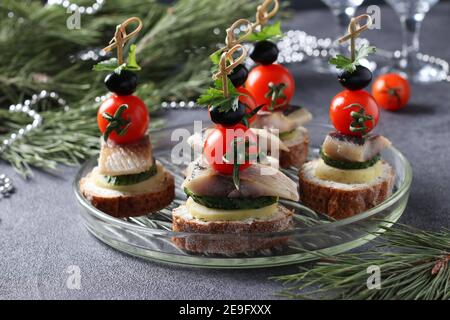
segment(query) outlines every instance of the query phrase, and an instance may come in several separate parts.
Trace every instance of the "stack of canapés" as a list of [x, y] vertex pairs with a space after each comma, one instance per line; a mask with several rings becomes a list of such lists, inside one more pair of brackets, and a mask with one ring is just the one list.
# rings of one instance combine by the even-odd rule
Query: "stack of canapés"
[[[380, 152], [391, 145], [390, 141], [383, 136], [370, 134], [377, 124], [379, 119], [379, 109], [376, 101], [367, 91], [363, 90], [372, 80], [372, 74], [370, 70], [360, 64], [360, 61], [376, 49], [363, 44], [357, 51], [355, 48], [355, 38], [370, 26], [371, 18], [367, 15], [362, 15], [351, 20], [349, 28], [349, 34], [341, 38], [341, 42], [350, 40], [351, 59], [341, 55], [329, 61], [343, 71], [338, 76], [339, 82], [347, 89], [334, 96], [330, 108], [330, 119], [336, 130], [328, 134], [320, 150], [320, 158], [304, 164], [299, 172], [299, 186], [301, 202], [318, 212], [325, 213], [334, 218], [341, 219], [364, 211], [382, 202], [392, 193], [395, 177], [395, 173], [392, 167], [386, 162], [380, 159]], [[358, 22], [367, 18], [367, 23], [361, 27]]]
[[[364, 89], [372, 79], [371, 71], [360, 64], [361, 60], [375, 48], [364, 45], [355, 50], [355, 38], [370, 25], [370, 16], [364, 15], [353, 19], [349, 27], [349, 33], [341, 41], [351, 40], [351, 59], [340, 55], [330, 61], [342, 70], [338, 78], [345, 89], [333, 98], [330, 108], [330, 119], [336, 130], [328, 134], [320, 150], [320, 158], [307, 162], [309, 135], [303, 125], [312, 118], [306, 109], [289, 104], [296, 88], [293, 77], [286, 68], [276, 63], [278, 47], [268, 39], [281, 34], [279, 23], [263, 26], [278, 11], [278, 1], [266, 0], [258, 9], [255, 24], [240, 18], [227, 31], [226, 46], [210, 56], [215, 65], [213, 73], [214, 85], [199, 97], [198, 103], [207, 107], [214, 126], [204, 131], [201, 136], [193, 139], [202, 149], [201, 154], [188, 165], [181, 187], [187, 196], [188, 201], [172, 210], [172, 230], [189, 236], [174, 236], [173, 241], [179, 247], [190, 252], [225, 253], [237, 253], [280, 246], [288, 240], [287, 236], [262, 237], [252, 238], [252, 234], [286, 231], [293, 227], [293, 212], [280, 204], [279, 199], [298, 201], [318, 212], [340, 219], [357, 214], [381, 203], [392, 193], [395, 177], [394, 169], [380, 157], [380, 152], [391, 145], [388, 139], [370, 133], [377, 124], [379, 117], [377, 102]], [[127, 24], [139, 20], [133, 17], [117, 28], [115, 40], [107, 49], [118, 48], [118, 58], [97, 64], [95, 70], [113, 70], [104, 80], [112, 94], [101, 106], [98, 113], [98, 123], [103, 136], [98, 164], [80, 183], [81, 192], [98, 209], [116, 217], [123, 217], [150, 214], [168, 205], [174, 199], [174, 178], [152, 155], [150, 140], [146, 134], [149, 118], [146, 107], [140, 99], [132, 94], [137, 86], [135, 49], [132, 45], [127, 64], [122, 61], [122, 46], [134, 33], [129, 35], [124, 31]], [[279, 169], [277, 162], [273, 157], [279, 150], [281, 167], [298, 168], [299, 186]], [[250, 72], [244, 65], [248, 53], [242, 41], [255, 42], [249, 56], [257, 63]], [[276, 149], [261, 150], [261, 138], [277, 142]], [[235, 29], [244, 30], [245, 34], [237, 39]], [[365, 19], [368, 23], [361, 27], [358, 23]], [[271, 3], [274, 8], [267, 12]]]
[[[153, 212], [163, 208], [170, 204], [174, 198], [174, 177], [153, 157], [150, 137], [147, 133], [150, 117], [146, 106], [142, 100], [133, 94], [137, 86], [137, 76], [135, 72], [140, 69], [136, 61], [135, 52], [135, 46], [131, 46], [127, 62], [123, 63], [122, 52], [123, 42], [138, 33], [142, 26], [141, 20], [137, 18], [131, 18], [117, 27], [116, 33], [111, 45], [104, 50], [116, 48], [118, 57], [95, 65], [94, 70], [111, 72], [105, 77], [105, 84], [112, 94], [103, 102], [98, 111], [97, 120], [99, 128], [102, 134], [100, 155], [98, 161], [98, 165], [85, 177], [80, 181], [80, 188], [84, 196], [98, 209], [115, 217], [139, 216]], [[138, 22], [138, 28], [127, 36], [125, 29], [130, 23]]]

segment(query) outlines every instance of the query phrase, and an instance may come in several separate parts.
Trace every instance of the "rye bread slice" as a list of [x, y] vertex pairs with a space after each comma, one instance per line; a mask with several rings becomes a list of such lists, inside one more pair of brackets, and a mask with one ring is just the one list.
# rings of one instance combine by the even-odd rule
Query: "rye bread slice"
[[288, 140], [282, 140], [289, 149], [289, 151], [280, 150], [280, 155], [279, 162], [281, 167], [284, 168], [294, 167], [299, 168], [306, 162], [308, 156], [309, 146], [309, 133], [304, 127], [300, 127], [296, 129], [298, 132], [295, 136]]
[[341, 219], [352, 216], [367, 210], [381, 203], [385, 200], [392, 194], [395, 178], [395, 170], [386, 162], [382, 160], [382, 172], [380, 176], [369, 183], [361, 184], [347, 184], [330, 181], [322, 180], [315, 176], [315, 171], [320, 159], [317, 159], [304, 164], [299, 172], [299, 186], [300, 202], [317, 212], [326, 214], [335, 219]]
[[175, 196], [175, 191], [174, 178], [169, 172], [165, 171], [164, 178], [158, 187], [154, 190], [150, 192], [134, 193], [125, 193], [100, 187], [95, 184], [91, 179], [92, 173], [90, 173], [80, 181], [80, 189], [82, 193], [92, 205], [101, 211], [118, 218], [140, 216], [150, 214], [164, 208], [171, 203]]
[[[262, 249], [268, 249], [285, 244], [289, 240], [287, 236], [280, 237], [258, 236], [251, 237], [251, 234], [277, 232], [288, 230], [293, 227], [292, 212], [279, 204], [278, 211], [272, 216], [265, 219], [249, 219], [242, 221], [203, 221], [192, 217], [189, 213], [185, 205], [182, 205], [174, 209], [172, 214], [173, 218], [172, 226], [174, 231], [180, 232], [193, 233], [185, 237], [174, 237], [173, 241], [179, 247], [190, 252], [220, 254], [233, 254], [256, 251]], [[207, 234], [209, 235], [196, 235], [196, 233]]]

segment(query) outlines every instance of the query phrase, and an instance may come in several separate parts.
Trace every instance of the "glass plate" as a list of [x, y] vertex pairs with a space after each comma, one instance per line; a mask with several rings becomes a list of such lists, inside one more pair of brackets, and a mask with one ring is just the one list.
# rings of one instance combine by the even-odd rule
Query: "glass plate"
[[[396, 179], [393, 194], [383, 203], [367, 211], [343, 220], [333, 221], [298, 203], [290, 201], [279, 201], [285, 206], [294, 211], [294, 230], [272, 233], [261, 233], [242, 236], [242, 241], [253, 242], [282, 237], [288, 240], [283, 245], [274, 248], [231, 255], [206, 254], [190, 253], [182, 250], [173, 243], [173, 238], [193, 238], [193, 234], [171, 231], [171, 210], [184, 202], [186, 197], [180, 186], [184, 179], [183, 172], [187, 163], [180, 165], [173, 165], [170, 160], [171, 148], [179, 141], [171, 141], [172, 128], [151, 133], [155, 157], [175, 176], [176, 198], [168, 207], [153, 215], [122, 219], [112, 217], [98, 210], [90, 204], [79, 191], [79, 181], [98, 163], [96, 158], [86, 162], [77, 173], [73, 186], [76, 197], [82, 208], [81, 215], [88, 230], [99, 239], [114, 248], [134, 256], [167, 263], [206, 268], [251, 268], [287, 265], [314, 259], [317, 255], [311, 254], [312, 251], [334, 254], [346, 251], [366, 243], [375, 237], [372, 233], [381, 231], [381, 227], [388, 227], [402, 215], [407, 204], [412, 178], [412, 172], [409, 162], [398, 150], [392, 147], [382, 153], [383, 159], [390, 163], [396, 171]], [[313, 124], [308, 126], [311, 137], [310, 159], [318, 156], [318, 148], [331, 128], [326, 125]], [[235, 235], [195, 234], [196, 237], [200, 236], [203, 241], [235, 241]], [[283, 171], [297, 182], [297, 170], [292, 168]], [[185, 127], [192, 132], [192, 127]]]

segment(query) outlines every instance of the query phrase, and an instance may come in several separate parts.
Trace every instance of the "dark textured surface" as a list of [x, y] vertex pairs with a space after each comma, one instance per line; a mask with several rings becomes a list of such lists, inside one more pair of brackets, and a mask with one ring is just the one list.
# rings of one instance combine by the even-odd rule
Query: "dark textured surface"
[[[4, 163], [0, 163], [0, 172], [5, 172], [13, 179], [18, 192], [9, 199], [0, 201], [0, 298], [47, 298], [162, 299], [222, 299], [241, 298], [245, 299], [272, 298], [274, 293], [282, 287], [267, 277], [295, 272], [296, 266], [289, 267], [244, 271], [202, 270], [174, 267], [145, 261], [122, 254], [97, 241], [83, 226], [72, 190], [72, 180], [78, 168], [61, 168], [57, 175], [36, 172], [35, 179], [26, 183]], [[450, 204], [447, 193], [450, 188], [449, 175], [450, 137], [450, 90], [449, 83], [424, 86], [414, 86], [411, 104], [399, 113], [382, 113], [379, 132], [389, 137], [411, 162], [414, 170], [414, 179], [409, 206], [400, 221], [422, 228], [433, 229], [450, 226]], [[315, 117], [315, 121], [327, 122], [327, 111], [330, 100], [341, 89], [335, 77], [313, 73], [306, 65], [289, 66], [295, 75], [298, 87], [295, 101], [309, 107]], [[450, 4], [441, 4], [432, 10], [425, 21], [422, 39], [423, 51], [450, 60], [450, 48], [447, 41], [450, 24]], [[317, 23], [332, 19], [328, 11], [311, 11], [296, 16], [291, 25], [319, 35], [334, 34], [334, 24]], [[396, 18], [389, 10], [384, 10], [382, 32], [372, 32], [368, 35], [378, 46], [388, 49], [398, 48], [400, 43], [399, 26]], [[69, 290], [66, 286], [67, 268], [71, 265], [78, 265], [81, 270], [82, 281], [80, 290]], [[194, 112], [180, 112], [170, 116], [184, 121], [198, 117]]]

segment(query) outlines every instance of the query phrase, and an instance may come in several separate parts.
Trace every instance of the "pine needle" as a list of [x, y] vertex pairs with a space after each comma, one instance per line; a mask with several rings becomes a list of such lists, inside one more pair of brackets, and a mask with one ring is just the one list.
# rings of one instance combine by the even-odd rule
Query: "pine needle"
[[[282, 296], [294, 299], [309, 299], [313, 298], [332, 299], [419, 299], [446, 300], [450, 298], [450, 230], [443, 230], [439, 232], [424, 231], [403, 225], [395, 225], [379, 235], [376, 248], [366, 252], [354, 253], [346, 253], [335, 256], [321, 254], [317, 256], [321, 259], [310, 268], [300, 267], [300, 273], [290, 275], [275, 277], [275, 280], [283, 282], [287, 288], [278, 294]], [[381, 274], [381, 289], [368, 289], [366, 282], [370, 275], [367, 271], [369, 266], [379, 266]]]
[[[25, 0], [21, 1], [3, 0], [0, 4], [0, 51], [2, 55], [0, 62], [0, 142], [29, 121], [25, 115], [7, 112], [10, 105], [19, 103], [42, 90], [55, 91], [67, 101], [70, 107], [68, 112], [52, 108], [43, 113], [43, 125], [15, 143], [0, 154], [0, 158], [10, 163], [19, 172], [26, 177], [31, 175], [33, 167], [54, 171], [58, 164], [74, 165], [98, 152], [100, 134], [96, 125], [96, 113], [98, 105], [93, 98], [107, 93], [103, 83], [104, 74], [92, 72], [92, 66], [96, 61], [79, 59], [80, 53], [104, 47], [113, 35], [116, 25], [131, 16], [138, 16], [144, 21], [144, 27], [136, 41], [138, 61], [142, 69], [139, 73], [140, 85], [136, 93], [144, 100], [150, 111], [158, 109], [162, 100], [184, 100], [195, 99], [210, 83], [210, 68], [209, 55], [224, 38], [224, 30], [237, 18], [253, 18], [257, 3], [244, 0], [180, 0], [170, 7], [153, 0], [108, 0], [96, 15], [81, 15], [81, 30], [69, 30], [65, 23], [70, 14], [61, 6], [44, 6], [41, 1]], [[162, 124], [152, 117], [152, 127]], [[10, 12], [15, 13], [12, 18], [7, 17]], [[216, 28], [223, 33], [213, 33]]]

